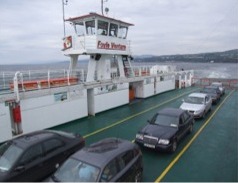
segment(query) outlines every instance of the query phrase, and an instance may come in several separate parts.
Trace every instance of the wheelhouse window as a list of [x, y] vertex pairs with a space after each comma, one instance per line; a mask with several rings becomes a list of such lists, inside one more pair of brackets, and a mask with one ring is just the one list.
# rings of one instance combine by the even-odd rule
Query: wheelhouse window
[[86, 21], [85, 23], [86, 27], [86, 31], [87, 35], [94, 35], [95, 33], [95, 20], [90, 20], [92, 21]]
[[78, 23], [74, 24], [75, 33], [79, 36], [85, 35], [84, 34], [84, 26], [83, 22]]
[[108, 35], [108, 25], [109, 23], [104, 21], [98, 20], [98, 27], [97, 34], [100, 35], [106, 35], [104, 36]]
[[117, 37], [118, 31], [118, 25], [113, 23], [110, 23], [109, 36], [116, 37]]
[[128, 27], [124, 26], [120, 26], [119, 29], [118, 33], [118, 37], [121, 38], [125, 39], [127, 37]]

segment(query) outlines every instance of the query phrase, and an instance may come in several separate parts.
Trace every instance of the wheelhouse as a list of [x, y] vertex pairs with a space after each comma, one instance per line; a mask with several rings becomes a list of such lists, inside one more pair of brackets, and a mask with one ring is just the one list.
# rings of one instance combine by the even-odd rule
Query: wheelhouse
[[92, 53], [111, 54], [115, 54], [115, 52], [119, 52], [116, 54], [123, 54], [128, 55], [130, 50], [130, 43], [126, 40], [127, 38], [129, 26], [133, 26], [133, 24], [125, 22], [115, 19], [97, 14], [98, 13], [91, 13], [86, 15], [68, 19], [65, 21], [70, 22], [73, 27], [74, 32], [72, 36], [66, 36], [64, 39], [64, 46], [63, 51], [67, 54], [88, 54]]

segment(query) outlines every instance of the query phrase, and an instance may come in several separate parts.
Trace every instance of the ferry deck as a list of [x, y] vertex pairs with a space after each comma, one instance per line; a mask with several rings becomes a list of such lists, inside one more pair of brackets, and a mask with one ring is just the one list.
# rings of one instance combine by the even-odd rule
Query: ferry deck
[[[86, 140], [86, 145], [107, 137], [117, 137], [133, 141], [137, 132], [156, 111], [165, 107], [179, 107], [183, 97], [194, 91], [199, 91], [198, 86], [188, 87], [196, 82], [192, 71], [183, 71], [175, 73], [173, 69], [169, 68], [167, 73], [157, 67], [152, 70], [145, 68], [133, 68], [131, 64], [132, 57], [131, 44], [127, 37], [128, 27], [135, 25], [130, 23], [94, 13], [67, 19], [68, 24], [73, 25], [74, 33], [63, 38], [63, 54], [70, 57], [69, 71], [63, 73], [64, 77], [54, 77], [55, 73], [46, 72], [47, 78], [41, 78], [43, 73], [29, 72], [27, 79], [23, 72], [16, 72], [15, 76], [11, 78], [11, 82], [5, 82], [6, 75], [2, 74], [3, 86], [0, 95], [0, 143], [17, 135], [37, 130], [50, 128], [63, 131], [80, 133]], [[196, 120], [194, 131], [181, 142], [176, 152], [172, 154], [157, 152], [142, 148], [144, 165], [143, 181], [147, 182], [200, 181], [214, 182], [219, 181], [238, 181], [237, 172], [237, 105], [238, 94], [236, 85], [236, 90], [227, 90], [226, 94], [222, 99], [203, 120]], [[78, 72], [77, 67], [78, 57], [82, 55], [90, 55], [87, 75], [83, 70]], [[128, 106], [130, 87], [137, 91], [136, 98], [144, 98], [132, 100]], [[237, 78], [234, 83], [231, 79], [229, 84], [237, 83]], [[37, 74], [37, 78], [33, 78], [33, 73]], [[211, 81], [206, 78], [203, 82]], [[185, 88], [179, 90], [174, 88]], [[34, 125], [31, 123], [34, 118]]]
[[[206, 115], [205, 119], [197, 119], [194, 126], [194, 131], [183, 139], [179, 145], [175, 153], [170, 153], [156, 152], [146, 148], [142, 148], [144, 167], [143, 178], [143, 182], [199, 182], [231, 182], [238, 182], [238, 177], [237, 173], [238, 161], [237, 127], [238, 121], [237, 113], [238, 101], [238, 91], [229, 89], [218, 104], [212, 106], [212, 111]], [[190, 93], [200, 90], [198, 86], [183, 89], [170, 91], [145, 99], [139, 99], [135, 100], [128, 105], [121, 106], [98, 114], [73, 121], [69, 123], [54, 127], [52, 129], [70, 132], [76, 132], [82, 134], [86, 140], [86, 145], [90, 144], [106, 137], [116, 137], [126, 139], [134, 142], [135, 135], [140, 128], [145, 125], [155, 112], [166, 107], [179, 107], [184, 97]]]

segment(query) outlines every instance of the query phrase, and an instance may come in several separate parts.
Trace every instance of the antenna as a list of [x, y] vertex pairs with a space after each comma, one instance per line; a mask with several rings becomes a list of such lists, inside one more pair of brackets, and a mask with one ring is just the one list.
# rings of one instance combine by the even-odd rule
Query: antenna
[[[103, 16], [104, 14], [103, 6], [104, 2], [107, 2], [109, 0], [101, 0], [101, 12]], [[109, 9], [107, 8], [105, 8], [106, 13], [108, 13]]]
[[110, 9], [106, 7], [105, 10], [106, 14], [108, 14], [109, 10]]
[[63, 20], [63, 24], [64, 36], [64, 38], [66, 34], [65, 27], [65, 15], [64, 6], [67, 5], [68, 1], [69, 0], [62, 0], [62, 6]]

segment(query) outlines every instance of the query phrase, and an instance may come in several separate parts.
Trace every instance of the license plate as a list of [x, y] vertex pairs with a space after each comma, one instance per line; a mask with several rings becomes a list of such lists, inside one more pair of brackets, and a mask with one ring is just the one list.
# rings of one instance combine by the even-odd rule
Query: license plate
[[144, 146], [149, 148], [153, 148], [154, 150], [155, 146], [156, 145], [146, 144], [145, 142]]

